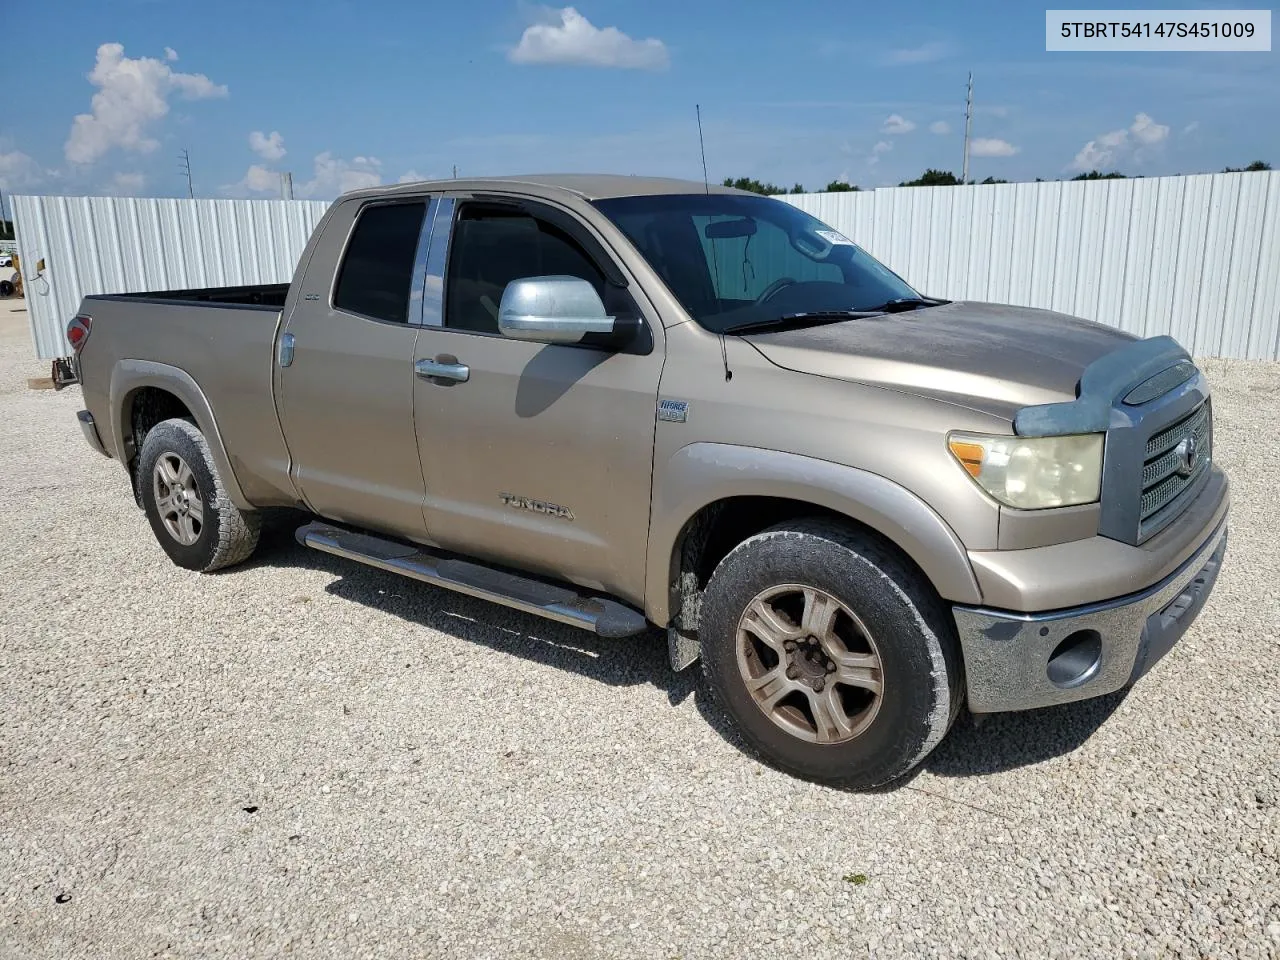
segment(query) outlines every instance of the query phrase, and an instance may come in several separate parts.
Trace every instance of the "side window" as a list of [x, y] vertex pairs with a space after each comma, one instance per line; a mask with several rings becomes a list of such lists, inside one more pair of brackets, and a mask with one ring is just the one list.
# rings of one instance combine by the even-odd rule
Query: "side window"
[[426, 206], [425, 202], [398, 204], [373, 204], [361, 210], [339, 271], [334, 301], [337, 308], [388, 322], [407, 323], [409, 296], [420, 229]]
[[446, 280], [446, 304], [444, 323], [446, 327], [481, 333], [498, 334], [497, 316], [503, 292], [510, 281], [534, 276], [563, 275], [579, 277], [592, 283], [603, 298], [605, 294], [604, 278], [595, 263], [573, 239], [556, 226], [522, 212], [507, 209], [470, 206], [461, 210], [454, 229]]
[[771, 282], [781, 277], [789, 277], [797, 281], [827, 281], [839, 284], [846, 281], [839, 265], [811, 260], [792, 247], [788, 235], [781, 227], [764, 219], [756, 218], [757, 231], [753, 236], [710, 239], [706, 235], [707, 226], [712, 222], [736, 219], [729, 216], [708, 216], [694, 215], [693, 219], [720, 301], [752, 301], [763, 292]]

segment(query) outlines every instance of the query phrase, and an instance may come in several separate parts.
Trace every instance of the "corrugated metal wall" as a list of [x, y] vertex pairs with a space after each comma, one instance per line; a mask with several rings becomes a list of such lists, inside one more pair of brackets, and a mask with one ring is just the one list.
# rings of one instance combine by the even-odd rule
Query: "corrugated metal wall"
[[[329, 205], [321, 201], [201, 200], [16, 196], [12, 198], [31, 329], [37, 355], [44, 360], [70, 353], [63, 330], [86, 294], [288, 282], [314, 227]], [[43, 276], [35, 280], [35, 265], [41, 257], [47, 262]]]
[[1195, 355], [1277, 360], [1280, 350], [1280, 171], [1116, 180], [1027, 183], [988, 186], [896, 188], [854, 193], [814, 194], [781, 197], [840, 230], [925, 293], [947, 298], [981, 300], [1047, 308], [1116, 326], [1139, 335], [1171, 334]]
[[[1074, 181], [962, 187], [896, 188], [854, 193], [794, 195], [783, 197], [841, 230], [924, 292], [953, 299], [973, 299], [1045, 307], [1107, 323], [1141, 335], [1171, 334], [1196, 355], [1280, 360], [1280, 172], [1096, 181]], [[324, 202], [35, 197], [13, 197], [23, 271], [30, 277], [40, 256], [47, 260], [46, 278], [26, 283], [30, 318], [37, 354], [45, 359], [67, 353], [62, 330], [84, 294], [288, 281], [313, 227], [328, 206]]]

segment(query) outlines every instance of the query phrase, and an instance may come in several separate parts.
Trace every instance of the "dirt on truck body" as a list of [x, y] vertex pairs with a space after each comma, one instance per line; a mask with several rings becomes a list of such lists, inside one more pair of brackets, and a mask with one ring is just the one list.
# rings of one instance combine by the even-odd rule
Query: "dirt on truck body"
[[1044, 310], [928, 298], [832, 227], [777, 199], [686, 181], [606, 176], [537, 176], [417, 183], [344, 194], [317, 225], [290, 285], [87, 297], [67, 330], [86, 407], [78, 416], [89, 445], [120, 462], [160, 544], [177, 565], [206, 572], [245, 560], [255, 549], [262, 510], [292, 506], [315, 516], [296, 535], [306, 546], [612, 637], [644, 637], [664, 627], [674, 669], [700, 664], [707, 685], [755, 751], [796, 775], [869, 787], [902, 777], [939, 743], [963, 705], [977, 714], [1040, 707], [1108, 694], [1139, 680], [1185, 632], [1209, 595], [1225, 551], [1229, 481], [1212, 460], [1212, 404], [1205, 376], [1172, 338], [1147, 338]]

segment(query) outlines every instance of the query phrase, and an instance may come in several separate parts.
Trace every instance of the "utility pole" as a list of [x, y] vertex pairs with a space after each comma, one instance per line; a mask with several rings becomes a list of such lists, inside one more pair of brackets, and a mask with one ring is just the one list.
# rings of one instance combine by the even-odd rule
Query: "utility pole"
[[281, 182], [281, 197], [285, 200], [293, 200], [294, 198], [291, 172], [283, 172], [280, 174]]
[[457, 166], [456, 164], [452, 166], [452, 178], [455, 179], [457, 178]]
[[180, 171], [185, 177], [187, 181], [189, 198], [194, 199], [188, 149], [184, 148], [178, 159], [180, 160], [182, 165]]
[[965, 185], [968, 181], [969, 163], [969, 151], [973, 101], [973, 81], [972, 72], [969, 72], [968, 79], [965, 121], [964, 146], [961, 183]]

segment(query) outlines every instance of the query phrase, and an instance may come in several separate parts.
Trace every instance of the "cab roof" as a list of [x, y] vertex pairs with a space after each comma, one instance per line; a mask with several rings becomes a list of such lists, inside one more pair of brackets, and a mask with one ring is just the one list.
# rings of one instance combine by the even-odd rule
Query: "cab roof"
[[622, 197], [682, 194], [739, 194], [743, 191], [714, 184], [682, 179], [609, 174], [531, 174], [527, 175], [422, 181], [352, 191], [343, 197], [378, 197], [421, 192], [423, 188], [473, 191], [489, 189], [500, 189], [543, 194], [550, 192], [566, 192], [589, 201]]

